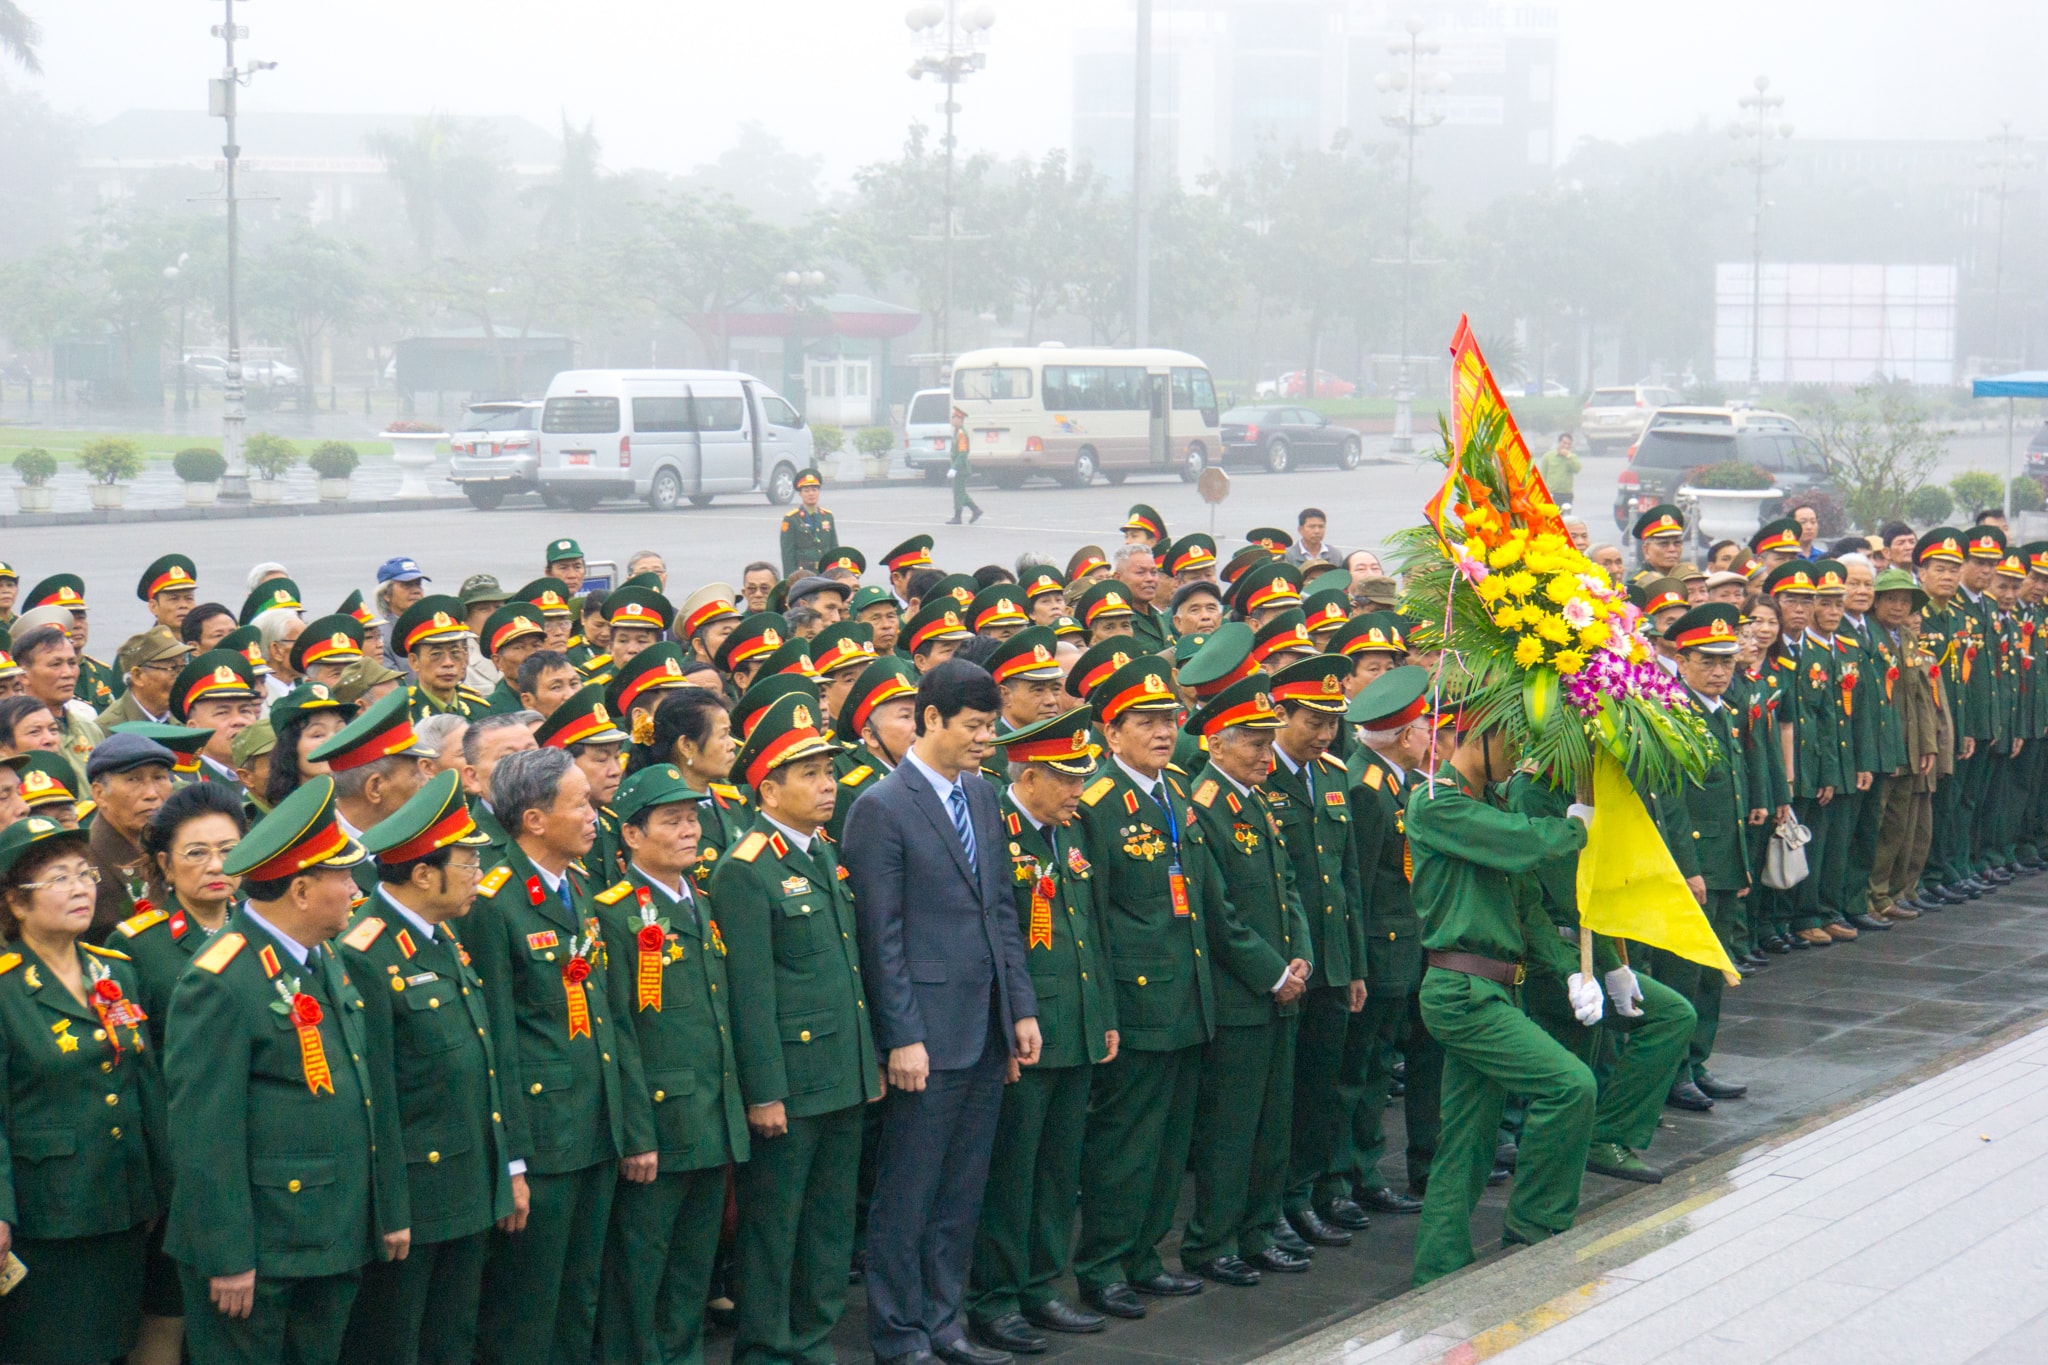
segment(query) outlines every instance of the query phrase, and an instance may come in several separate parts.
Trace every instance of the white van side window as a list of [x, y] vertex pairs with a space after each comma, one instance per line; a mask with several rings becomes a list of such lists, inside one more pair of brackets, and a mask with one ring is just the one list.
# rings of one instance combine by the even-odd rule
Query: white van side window
[[620, 428], [621, 404], [618, 397], [565, 396], [547, 399], [543, 410], [542, 431], [552, 434], [592, 434], [616, 432]]
[[632, 399], [634, 428], [637, 433], [670, 433], [691, 431], [690, 400], [687, 396], [646, 396]]
[[762, 402], [766, 421], [771, 425], [787, 428], [797, 428], [803, 425], [802, 421], [787, 402], [774, 395], [762, 395]]
[[739, 431], [743, 424], [742, 399], [738, 396], [713, 396], [697, 395], [694, 400], [697, 412], [697, 430], [702, 431]]

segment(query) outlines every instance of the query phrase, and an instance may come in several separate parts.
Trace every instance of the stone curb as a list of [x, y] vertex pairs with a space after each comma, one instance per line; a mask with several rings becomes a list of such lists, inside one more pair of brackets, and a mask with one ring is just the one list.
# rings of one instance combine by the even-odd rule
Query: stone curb
[[36, 513], [15, 513], [0, 515], [0, 529], [84, 525], [129, 524], [158, 522], [219, 521], [282, 517], [313, 517], [367, 513], [427, 511], [469, 508], [466, 496], [375, 499], [313, 502], [226, 504]]

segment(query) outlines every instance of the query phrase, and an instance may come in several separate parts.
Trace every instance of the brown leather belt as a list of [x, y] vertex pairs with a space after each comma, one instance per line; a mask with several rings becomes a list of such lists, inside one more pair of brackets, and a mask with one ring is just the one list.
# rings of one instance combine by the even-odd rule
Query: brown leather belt
[[1428, 965], [1493, 981], [1503, 986], [1517, 987], [1523, 984], [1526, 974], [1524, 964], [1504, 962], [1469, 953], [1431, 950], [1427, 955]]

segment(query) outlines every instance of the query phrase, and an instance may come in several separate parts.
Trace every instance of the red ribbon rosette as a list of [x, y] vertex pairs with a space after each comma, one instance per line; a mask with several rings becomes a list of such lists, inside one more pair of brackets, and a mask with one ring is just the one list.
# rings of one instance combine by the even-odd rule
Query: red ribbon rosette
[[587, 1037], [591, 1036], [588, 1006], [583, 984], [589, 976], [591, 968], [588, 959], [580, 954], [570, 956], [563, 966], [562, 976], [568, 1015], [568, 1036], [572, 1039], [579, 1036]]
[[642, 927], [637, 936], [638, 946], [642, 952], [657, 953], [665, 949], [666, 935], [658, 925], [649, 924]]
[[289, 1018], [297, 1031], [309, 1093], [317, 1093], [323, 1089], [333, 1095], [334, 1087], [318, 1027], [324, 1016], [320, 1003], [309, 995], [299, 991], [291, 997]]
[[653, 1009], [658, 1013], [662, 1008], [662, 982], [667, 946], [667, 934], [661, 924], [647, 921], [639, 930], [636, 937], [637, 954], [635, 975], [636, 1005], [639, 1010]]

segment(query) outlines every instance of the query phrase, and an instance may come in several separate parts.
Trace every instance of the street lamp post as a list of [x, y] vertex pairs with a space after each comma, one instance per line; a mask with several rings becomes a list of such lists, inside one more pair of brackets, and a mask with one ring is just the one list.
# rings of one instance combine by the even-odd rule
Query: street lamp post
[[237, 168], [240, 147], [237, 142], [238, 91], [256, 72], [275, 68], [275, 62], [257, 62], [244, 69], [236, 66], [235, 44], [238, 38], [246, 38], [249, 30], [235, 24], [235, 0], [224, 0], [224, 21], [210, 31], [224, 42], [225, 59], [222, 74], [209, 82], [209, 114], [224, 119], [224, 199], [227, 213], [226, 252], [226, 312], [228, 339], [223, 398], [223, 454], [226, 464], [220, 497], [229, 500], [249, 499], [247, 470], [242, 453], [245, 406], [238, 310], [238, 258], [239, 246]]
[[1979, 167], [1996, 173], [1996, 182], [1991, 192], [1998, 202], [1998, 221], [1995, 239], [1993, 297], [1990, 356], [1994, 365], [2003, 363], [2002, 338], [2002, 296], [2004, 248], [2013, 172], [2033, 169], [2035, 158], [2025, 150], [2025, 135], [2014, 130], [2010, 120], [2001, 122], [2000, 132], [1987, 136], [1993, 150], [1979, 160]]
[[1764, 173], [1784, 163], [1771, 157], [1771, 149], [1776, 141], [1792, 137], [1792, 125], [1777, 122], [1775, 117], [1784, 104], [1784, 96], [1769, 93], [1770, 77], [1756, 76], [1752, 92], [1739, 98], [1738, 103], [1744, 111], [1744, 120], [1730, 128], [1731, 137], [1749, 147], [1739, 165], [1751, 172], [1753, 178], [1751, 316], [1748, 398], [1755, 400], [1761, 397], [1760, 362], [1761, 311], [1761, 219], [1769, 204], [1764, 195]]
[[827, 282], [824, 272], [816, 270], [802, 271], [790, 269], [775, 277], [785, 295], [791, 314], [790, 335], [785, 346], [784, 363], [784, 393], [801, 414], [808, 417], [808, 391], [804, 373], [804, 320], [810, 297]]
[[[1405, 60], [1405, 66], [1378, 74], [1374, 84], [1381, 93], [1406, 96], [1397, 112], [1381, 116], [1383, 123], [1397, 131], [1405, 141], [1405, 170], [1399, 375], [1395, 396], [1394, 432], [1389, 448], [1395, 454], [1413, 453], [1412, 403], [1415, 395], [1409, 355], [1414, 254], [1413, 214], [1416, 140], [1421, 131], [1441, 123], [1446, 115], [1437, 110], [1425, 110], [1421, 103], [1423, 94], [1447, 91], [1450, 84], [1449, 72], [1422, 70], [1421, 59], [1441, 51], [1437, 40], [1422, 38], [1423, 20], [1413, 15], [1405, 21], [1406, 39], [1389, 42], [1388, 54]], [[1312, 368], [1304, 383], [1304, 398], [1314, 398], [1315, 375]]]
[[943, 269], [942, 306], [936, 336], [939, 368], [943, 377], [950, 363], [950, 326], [954, 286], [954, 244], [957, 234], [954, 187], [956, 86], [970, 73], [984, 68], [987, 54], [978, 50], [995, 20], [993, 8], [981, 3], [964, 15], [959, 13], [959, 0], [926, 0], [906, 11], [905, 24], [922, 39], [924, 50], [913, 61], [907, 74], [915, 81], [931, 74], [945, 85], [946, 95], [942, 110], [945, 115], [943, 201]]

